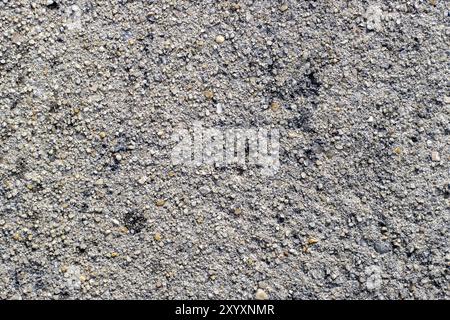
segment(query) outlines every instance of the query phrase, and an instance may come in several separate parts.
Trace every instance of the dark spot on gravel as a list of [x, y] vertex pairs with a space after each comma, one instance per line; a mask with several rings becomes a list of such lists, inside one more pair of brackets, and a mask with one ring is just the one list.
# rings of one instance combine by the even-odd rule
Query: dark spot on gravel
[[144, 215], [140, 212], [138, 211], [130, 211], [124, 214], [124, 224], [127, 229], [134, 233], [138, 233], [142, 231], [145, 228], [147, 220]]
[[48, 6], [46, 7], [52, 10], [56, 10], [60, 8], [59, 2], [58, 4], [56, 1], [54, 1], [49, 4], [45, 6]]

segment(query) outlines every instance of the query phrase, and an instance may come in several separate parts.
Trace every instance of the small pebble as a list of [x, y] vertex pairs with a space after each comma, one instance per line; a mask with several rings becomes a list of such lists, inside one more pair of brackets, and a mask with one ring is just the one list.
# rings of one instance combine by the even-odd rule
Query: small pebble
[[165, 202], [165, 200], [161, 199], [160, 199], [156, 201], [156, 205], [160, 207], [163, 206], [164, 206]]
[[281, 5], [279, 9], [280, 9], [280, 11], [284, 12], [288, 10], [288, 5], [286, 4], [282, 4], [284, 5]]
[[207, 90], [205, 91], [204, 92], [204, 96], [209, 100], [211, 100], [212, 99], [214, 95], [212, 91], [213, 90]]
[[218, 35], [215, 39], [216, 43], [221, 44], [222, 44], [225, 40], [224, 36], [220, 35]]
[[433, 151], [431, 154], [432, 161], [437, 162], [439, 162], [441, 160], [440, 157], [439, 153], [437, 151]]
[[129, 232], [128, 228], [124, 227], [126, 226], [121, 226], [119, 229], [120, 232], [125, 234]]
[[265, 300], [269, 299], [269, 297], [267, 293], [263, 290], [262, 289], [258, 289], [255, 296], [256, 300]]
[[390, 250], [391, 252], [391, 247], [389, 243], [384, 242], [380, 241], [376, 241], [378, 242], [375, 242], [374, 247], [375, 251], [381, 254], [384, 254], [389, 252]]
[[148, 178], [144, 176], [142, 177], [138, 180], [138, 183], [142, 185], [146, 183], [147, 179]]
[[276, 112], [277, 111], [280, 109], [280, 103], [276, 102], [272, 102], [270, 107], [272, 111]]

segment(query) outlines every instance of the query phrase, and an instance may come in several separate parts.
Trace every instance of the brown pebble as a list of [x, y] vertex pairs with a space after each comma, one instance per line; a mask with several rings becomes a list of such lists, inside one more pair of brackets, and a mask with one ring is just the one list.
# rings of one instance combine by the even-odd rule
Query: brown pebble
[[204, 96], [209, 100], [211, 100], [213, 98], [214, 94], [212, 91], [213, 90], [205, 90], [204, 92]]
[[276, 102], [272, 102], [270, 107], [273, 112], [274, 110], [274, 112], [279, 110], [280, 108], [280, 103]]
[[128, 228], [124, 227], [126, 226], [121, 226], [119, 229], [119, 230], [121, 233], [125, 233], [125, 234], [129, 232]]
[[400, 147], [395, 147], [397, 148], [394, 148], [393, 152], [397, 154], [398, 155], [399, 155], [403, 152], [402, 151]]
[[165, 200], [161, 199], [160, 199], [156, 201], [156, 205], [160, 207], [163, 206], [164, 206], [165, 202]]

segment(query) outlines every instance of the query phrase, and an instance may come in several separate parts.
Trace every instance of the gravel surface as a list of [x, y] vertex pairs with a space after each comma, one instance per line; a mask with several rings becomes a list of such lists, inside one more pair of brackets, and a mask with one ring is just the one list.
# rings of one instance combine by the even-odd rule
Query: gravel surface
[[[0, 299], [230, 299], [449, 299], [450, 125], [449, 58], [449, 2], [442, 0], [400, 1], [289, 0], [251, 1], [204, 1], [0, 0]], [[225, 167], [172, 165], [171, 154], [175, 142], [170, 137], [180, 129], [191, 129], [196, 120], [206, 128], [276, 128], [280, 134], [279, 172], [271, 176], [261, 175], [257, 167], [232, 165]]]

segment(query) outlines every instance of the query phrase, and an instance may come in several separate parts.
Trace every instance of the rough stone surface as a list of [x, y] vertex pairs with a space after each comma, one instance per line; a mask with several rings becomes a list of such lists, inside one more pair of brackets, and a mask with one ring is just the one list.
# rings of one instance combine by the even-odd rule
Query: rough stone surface
[[[449, 1], [293, 1], [212, 1], [0, 0], [0, 299], [192, 299], [254, 299], [259, 288], [271, 299], [449, 299], [449, 169], [450, 102], [448, 86]], [[171, 165], [172, 134], [181, 128], [190, 129], [194, 121], [201, 121], [204, 127], [225, 128], [269, 127], [280, 129], [280, 169], [274, 176], [261, 176], [258, 168], [233, 166], [222, 168], [203, 166], [196, 168]]]

